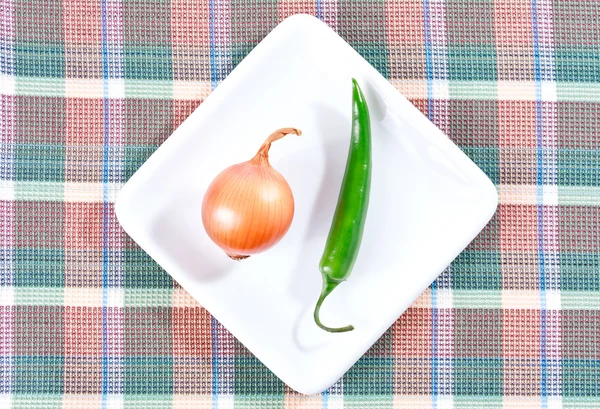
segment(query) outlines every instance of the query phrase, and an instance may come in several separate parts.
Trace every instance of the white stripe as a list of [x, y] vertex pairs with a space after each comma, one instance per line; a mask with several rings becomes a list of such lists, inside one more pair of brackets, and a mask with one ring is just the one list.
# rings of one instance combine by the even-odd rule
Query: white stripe
[[[16, 77], [14, 76], [4, 74], [0, 74], [0, 89], [2, 90], [2, 94], [9, 95], [13, 96], [17, 94], [16, 87]], [[7, 47], [6, 54], [12, 54], [12, 47]], [[12, 55], [8, 55], [7, 60], [12, 59]]]
[[550, 81], [541, 81], [541, 97], [543, 102], [555, 102], [558, 100], [556, 82]]
[[[540, 291], [532, 290], [502, 290], [499, 295], [497, 291], [467, 290], [452, 290], [453, 296], [457, 298], [471, 297], [475, 300], [481, 300], [481, 305], [472, 304], [472, 308], [491, 307], [505, 309], [528, 309], [535, 310], [540, 308]], [[131, 298], [129, 305], [141, 307], [157, 305], [161, 299], [176, 299], [180, 300], [189, 299], [190, 301], [176, 302], [171, 306], [180, 307], [196, 308], [201, 307], [184, 289], [134, 289], [110, 288], [108, 292], [107, 307], [124, 307], [124, 298]], [[548, 290], [544, 292], [546, 297], [548, 310], [573, 309], [578, 309], [586, 306], [590, 309], [600, 309], [600, 302], [595, 292], [573, 291], [566, 291]], [[61, 297], [54, 297], [56, 302], [66, 306], [77, 307], [100, 307], [102, 303], [102, 288], [66, 287], [60, 290], [64, 293], [64, 303]], [[47, 297], [55, 291], [46, 287], [29, 287], [22, 289], [28, 293], [26, 298], [30, 300], [37, 299], [49, 305], [53, 302]], [[0, 291], [0, 305], [6, 306], [15, 305], [15, 287], [2, 287]], [[456, 306], [456, 302], [452, 303], [447, 302], [444, 307], [439, 305], [439, 309], [449, 312]], [[229, 339], [229, 335], [219, 334], [228, 342], [233, 346], [233, 338]], [[224, 356], [234, 356], [234, 350], [223, 350]], [[498, 295], [498, 305], [488, 295]], [[343, 389], [343, 384], [339, 383], [333, 386]], [[163, 306], [170, 306], [170, 301], [165, 301]], [[410, 308], [418, 308], [413, 304]], [[443, 290], [448, 294], [448, 290]]]
[[231, 18], [230, 7], [230, 2], [220, 1], [214, 1], [215, 19], [215, 34], [214, 38], [215, 44], [215, 49], [217, 56], [216, 65], [218, 80], [222, 81], [226, 77], [221, 77], [221, 75], [227, 75], [232, 69], [232, 60], [230, 42], [230, 22]]
[[437, 402], [437, 408], [442, 409], [451, 409], [454, 407], [453, 404], [454, 397], [452, 396], [445, 395], [443, 396], [439, 396]]
[[539, 63], [540, 61], [541, 79], [546, 82], [555, 81], [555, 68], [554, 45], [553, 13], [552, 6], [552, 0], [536, 0], [537, 20], [538, 41], [540, 54]]
[[542, 201], [544, 205], [549, 206], [557, 206], [559, 203], [559, 190], [557, 185], [553, 184], [544, 184], [542, 188]]
[[[125, 91], [123, 55], [123, 7], [122, 0], [106, 0], [105, 6], [107, 15], [106, 37], [108, 68], [108, 94], [103, 96], [111, 99], [108, 104], [109, 126], [108, 130], [109, 144], [113, 146], [122, 146], [124, 142], [124, 118], [125, 114], [124, 103]], [[103, 289], [106, 300], [104, 306], [108, 308], [106, 325], [110, 334], [107, 340], [107, 353], [109, 357], [108, 374], [108, 382], [117, 392], [123, 388], [124, 370], [123, 360], [125, 339], [124, 334], [124, 319], [120, 311], [125, 306], [124, 291], [122, 287], [124, 279], [122, 262], [125, 243], [121, 240], [115, 246], [117, 250], [109, 260], [107, 274], [109, 288]], [[123, 180], [124, 151], [118, 149], [108, 149], [105, 158], [110, 165], [108, 169], [108, 180], [119, 181]], [[70, 184], [65, 184], [65, 200], [78, 200], [82, 198], [81, 191]], [[115, 201], [121, 183], [109, 183], [105, 185], [108, 191], [106, 199], [110, 202]], [[117, 404], [121, 404], [122, 400], [116, 399]], [[114, 239], [118, 240], [123, 238], [119, 235]], [[106, 407], [112, 407], [109, 403]]]
[[204, 100], [210, 94], [212, 90], [212, 86], [210, 81], [188, 81], [174, 80], [172, 89], [173, 95], [173, 99], [178, 100], [194, 100], [192, 101]]
[[123, 395], [119, 395], [109, 394], [106, 398], [106, 407], [112, 409], [123, 409], [124, 407], [124, 397]]
[[[64, 301], [63, 305], [73, 307], [84, 307], [97, 308], [102, 307], [102, 288], [78, 287], [64, 287]], [[35, 292], [38, 291], [41, 298], [48, 289], [42, 288], [30, 288], [29, 294], [32, 298], [35, 297]]]
[[[436, 100], [452, 99], [457, 100], [469, 99], [478, 100], [520, 101], [536, 101], [535, 91], [536, 83], [532, 81], [462, 81], [434, 79], [432, 83], [432, 98]], [[165, 80], [139, 80], [116, 78], [108, 78], [109, 98], [133, 98], [191, 100], [204, 100], [211, 92], [211, 81]], [[0, 73], [0, 82], [8, 84], [5, 95], [20, 95], [92, 98], [103, 98], [103, 80], [91, 79], [28, 77], [17, 77]], [[573, 101], [600, 102], [600, 83], [576, 83], [547, 81], [541, 80], [542, 102]], [[393, 79], [389, 81], [408, 99], [427, 99], [427, 80], [403, 80]]]
[[501, 290], [501, 309], [529, 309], [536, 310], [540, 308], [540, 292], [532, 290]]
[[[191, 395], [173, 394], [172, 409], [213, 409], [213, 399], [212, 395]], [[221, 399], [223, 399], [223, 407], [229, 408], [233, 409], [233, 402], [227, 404], [228, 398], [219, 398], [219, 404], [221, 404]], [[149, 408], [153, 408], [150, 405]]]
[[[216, 379], [219, 391], [218, 402], [219, 409], [232, 407], [233, 401], [228, 395], [233, 396], [235, 387], [234, 377], [235, 363], [235, 351], [233, 350], [234, 340], [230, 333], [223, 330], [222, 325], [217, 325], [218, 351], [217, 370]], [[214, 1], [214, 29], [216, 82], [222, 82], [232, 69], [232, 59], [230, 41], [230, 23], [231, 17], [230, 2], [224, 1]]]
[[[433, 407], [432, 396], [430, 395], [393, 395], [393, 409], [430, 409]], [[462, 400], [468, 400], [466, 398]], [[463, 405], [462, 407], [468, 407]], [[483, 407], [482, 405], [477, 407]]]
[[[19, 200], [26, 201], [45, 201], [86, 202], [102, 202], [102, 183], [66, 182], [22, 182], [0, 181], [0, 200], [5, 201]], [[545, 205], [565, 205], [600, 206], [600, 187], [592, 186], [567, 186], [543, 185], [542, 190]], [[537, 205], [537, 185], [512, 185], [502, 184], [497, 186], [499, 197], [499, 203], [505, 205]], [[115, 202], [124, 183], [108, 183], [108, 202]], [[554, 244], [556, 249], [558, 244]]]
[[[235, 407], [235, 397], [232, 395], [218, 395], [217, 402], [218, 409], [234, 409]], [[208, 401], [206, 402], [207, 406], [205, 407], [209, 408], [213, 408], [211, 399], [210, 406]], [[198, 406], [193, 406], [196, 407]]]
[[[0, 181], [0, 201], [15, 201], [14, 182], [10, 181]], [[6, 231], [0, 233], [0, 244], [4, 247], [11, 247], [6, 244], [9, 243], [9, 239], [6, 237], [7, 233]]]
[[220, 342], [218, 354], [219, 354], [218, 383], [222, 393], [220, 397], [224, 395], [229, 395], [233, 396], [235, 389], [235, 385], [234, 381], [235, 377], [235, 348], [234, 350], [235, 341], [234, 337], [227, 331], [222, 331], [221, 326], [217, 327], [219, 342]]
[[[435, 79], [431, 81], [432, 88], [430, 98], [436, 100], [446, 101], [451, 99], [449, 81], [440, 79]], [[449, 131], [445, 129], [441, 129], [446, 133]]]
[[556, 289], [552, 289], [554, 290], [546, 290], [546, 306], [548, 310], [561, 310], [562, 308], [561, 297], [561, 291]]
[[335, 31], [339, 30], [338, 29], [338, 19], [337, 0], [321, 0], [321, 9], [323, 21], [324, 22]]
[[[562, 409], [563, 407], [563, 403], [562, 396], [549, 396], [547, 399], [547, 409]], [[586, 400], [586, 406], [590, 402]]]
[[[436, 290], [437, 304], [437, 308], [444, 309], [453, 309], [453, 290], [448, 288], [442, 288]], [[414, 303], [412, 307], [415, 307]]]
[[[0, 287], [0, 306], [23, 305], [35, 302], [35, 305], [61, 305], [72, 307], [93, 307], [98, 308], [102, 306], [102, 288], [78, 287], [66, 287], [55, 289], [44, 287], [7, 287]], [[125, 304], [125, 299], [129, 298], [129, 306], [143, 307], [152, 306], [163, 306], [172, 307], [171, 297], [177, 299], [189, 299], [185, 306], [193, 308], [201, 307], [184, 289], [135, 289], [109, 288], [106, 306], [113, 308], [123, 308]], [[233, 358], [235, 352], [229, 351]], [[14, 299], [21, 293], [20, 299]], [[231, 338], [231, 345], [235, 344]], [[111, 331], [116, 327], [111, 326]], [[60, 291], [60, 296], [56, 295]]]
[[524, 396], [517, 396], [504, 395], [502, 398], [502, 409], [515, 409], [532, 408], [536, 408], [541, 407], [541, 397], [537, 396], [530, 396], [532, 397]]
[[[430, 45], [429, 49], [432, 72], [431, 84], [432, 88], [429, 97], [434, 99], [433, 110], [434, 117], [432, 119], [441, 130], [446, 134], [451, 130], [447, 129], [449, 125], [448, 117], [450, 90], [448, 79], [446, 25], [446, 17], [445, 0], [430, 0], [428, 4]], [[452, 388], [453, 382], [453, 366], [452, 361], [444, 358], [453, 355], [453, 343], [452, 336], [454, 323], [452, 314], [448, 314], [447, 308], [452, 308], [452, 289], [435, 290], [437, 314], [437, 338], [435, 346], [434, 356], [438, 358], [436, 370], [437, 386], [438, 395], [434, 397], [437, 408], [452, 408], [453, 404], [452, 399], [438, 393]]]
[[[548, 194], [544, 191], [542, 204], [544, 204], [543, 221], [542, 227], [543, 231], [544, 274], [546, 286], [545, 299], [545, 307], [548, 311], [545, 318], [546, 332], [545, 337], [546, 343], [545, 348], [542, 352], [547, 359], [546, 371], [547, 389], [550, 393], [561, 390], [562, 380], [562, 369], [559, 363], [562, 356], [562, 343], [561, 338], [562, 328], [561, 315], [551, 311], [562, 308], [560, 288], [560, 261], [559, 225], [558, 204], [560, 200], [561, 188], [556, 196]], [[540, 54], [539, 61], [542, 80], [546, 81], [542, 87], [542, 98], [558, 98], [556, 89], [555, 72], [553, 18], [552, 0], [536, 0], [538, 41]], [[544, 186], [558, 185], [558, 145], [556, 105], [552, 104], [542, 111], [542, 153], [543, 173], [542, 178]], [[544, 201], [555, 197], [559, 200], [552, 200]]]
[[[2, 286], [0, 289], [0, 306], [14, 306], [15, 304], [14, 286]], [[0, 351], [6, 352], [6, 355], [10, 355], [12, 341], [11, 337], [2, 336], [4, 337], [0, 338], [4, 341], [0, 346]], [[3, 328], [9, 328], [9, 331], [5, 331], [8, 333], [11, 333], [10, 329], [10, 322], [5, 322]], [[2, 315], [3, 318], [9, 315]]]
[[447, 31], [446, 22], [446, 17], [445, 0], [431, 0], [428, 2], [429, 8], [429, 31], [431, 42], [431, 61], [433, 69], [433, 81], [448, 81], [447, 56], [447, 42], [446, 35]]
[[330, 393], [327, 397], [327, 409], [344, 409], [344, 378], [342, 377], [332, 385], [329, 389]]
[[333, 395], [329, 394], [327, 398], [327, 409], [344, 409], [344, 400], [343, 395]]
[[[12, 395], [10, 394], [0, 394], [0, 408], [12, 408]], [[6, 375], [4, 376], [10, 377], [12, 373], [13, 369], [10, 365], [5, 365], [3, 369], [4, 370]], [[10, 382], [10, 378], [6, 379], [5, 377], [5, 382]], [[8, 385], [4, 386], [9, 390]]]
[[580, 309], [593, 310], [600, 310], [600, 299], [598, 296], [598, 292], [594, 291], [583, 291], [561, 290], [561, 306], [563, 310], [576, 310]]
[[[58, 182], [22, 182], [0, 181], [0, 200], [5, 201], [19, 200], [24, 201], [54, 201], [77, 202], [97, 202], [99, 203], [103, 201], [103, 183]], [[108, 198], [109, 202], [114, 202], [123, 185], [122, 183], [108, 183]]]
[[[544, 205], [581, 205], [596, 206], [600, 205], [600, 187], [592, 186], [569, 186], [543, 185], [541, 187], [544, 200]], [[534, 185], [517, 185], [499, 184], [497, 188], [499, 196], [499, 203], [507, 205], [537, 205], [537, 192], [538, 186]], [[558, 249], [558, 244], [554, 241], [553, 248]]]
[[[100, 409], [102, 406], [102, 394], [74, 394], [66, 393], [61, 395], [62, 405], [62, 409], [78, 409], [82, 408], [89, 409]], [[33, 405], [29, 407], [36, 408], [42, 407], [37, 405]], [[108, 406], [106, 407], [112, 409], [114, 406]], [[49, 405], [46, 407], [54, 407], [53, 405]]]
[[125, 306], [125, 290], [122, 288], [110, 288], [106, 291], [108, 292], [107, 297], [107, 301], [106, 305], [109, 307], [118, 307], [120, 308]]
[[108, 98], [113, 99], [123, 99], [126, 97], [125, 88], [125, 80], [120, 78], [116, 78], [108, 81]]

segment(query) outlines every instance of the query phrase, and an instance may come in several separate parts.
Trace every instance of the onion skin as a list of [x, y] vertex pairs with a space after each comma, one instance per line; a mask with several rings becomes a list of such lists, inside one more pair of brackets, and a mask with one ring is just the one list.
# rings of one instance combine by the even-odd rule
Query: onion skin
[[294, 128], [283, 128], [270, 135], [252, 159], [229, 167], [219, 173], [209, 186], [204, 197], [202, 207], [202, 222], [209, 237], [232, 259], [240, 260], [265, 251], [279, 242], [289, 230], [294, 214], [294, 200], [292, 191], [286, 179], [269, 164], [268, 153], [271, 143], [289, 133], [300, 135], [301, 131]]

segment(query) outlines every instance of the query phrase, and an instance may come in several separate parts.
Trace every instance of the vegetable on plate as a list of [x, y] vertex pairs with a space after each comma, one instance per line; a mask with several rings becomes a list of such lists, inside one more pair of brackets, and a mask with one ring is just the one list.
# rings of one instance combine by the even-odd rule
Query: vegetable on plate
[[365, 98], [357, 81], [352, 79], [353, 86], [352, 97], [352, 123], [350, 144], [345, 171], [335, 211], [323, 254], [320, 261], [320, 267], [323, 283], [322, 290], [315, 307], [314, 314], [314, 320], [319, 327], [329, 332], [346, 332], [355, 329], [352, 325], [334, 328], [322, 324], [320, 320], [320, 309], [325, 298], [341, 283], [349, 277], [358, 255], [362, 239], [369, 201], [371, 177], [371, 134], [369, 110]]
[[294, 199], [290, 186], [284, 177], [269, 164], [269, 154], [271, 143], [289, 134], [301, 135], [301, 130], [294, 128], [282, 128], [272, 133], [264, 142], [254, 157], [247, 161], [230, 166], [217, 175], [206, 191], [202, 206], [202, 222], [209, 237], [233, 260], [241, 260], [270, 248], [282, 239], [290, 228], [294, 213]]

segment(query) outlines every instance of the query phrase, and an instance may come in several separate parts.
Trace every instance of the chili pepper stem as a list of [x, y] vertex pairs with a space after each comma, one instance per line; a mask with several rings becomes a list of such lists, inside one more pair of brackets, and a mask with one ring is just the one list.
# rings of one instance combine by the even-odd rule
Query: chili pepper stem
[[327, 276], [323, 276], [323, 285], [322, 290], [316, 305], [314, 312], [314, 319], [317, 325], [322, 329], [329, 332], [335, 333], [352, 331], [355, 328], [351, 325], [340, 327], [334, 328], [326, 326], [322, 324], [319, 317], [321, 306], [325, 298], [341, 283], [333, 280]]

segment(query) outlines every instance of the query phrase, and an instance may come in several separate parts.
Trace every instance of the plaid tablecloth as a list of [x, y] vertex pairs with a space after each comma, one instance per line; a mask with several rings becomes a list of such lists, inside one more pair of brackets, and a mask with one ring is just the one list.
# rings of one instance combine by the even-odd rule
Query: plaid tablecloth
[[[184, 408], [391, 408], [600, 407], [600, 6], [597, 0], [293, 0], [1, 0], [0, 273], [0, 407], [5, 408]], [[501, 201], [496, 216], [467, 249], [339, 382], [320, 396], [300, 396], [285, 386], [126, 236], [114, 216], [113, 202], [122, 184], [280, 20], [298, 12], [316, 15], [337, 31], [474, 160], [497, 185]]]

